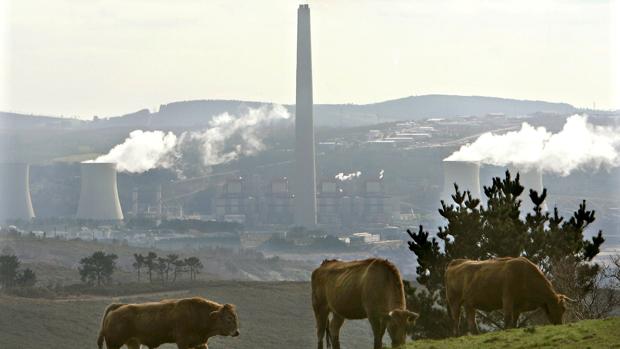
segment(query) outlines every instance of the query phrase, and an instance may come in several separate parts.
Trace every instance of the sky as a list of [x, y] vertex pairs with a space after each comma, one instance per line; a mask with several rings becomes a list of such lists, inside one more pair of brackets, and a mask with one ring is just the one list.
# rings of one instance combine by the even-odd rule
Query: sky
[[[0, 0], [0, 111], [7, 111], [86, 118], [115, 116], [146, 108], [156, 111], [159, 105], [174, 101], [200, 99], [233, 99], [294, 103], [295, 91], [296, 0]], [[368, 103], [414, 95], [435, 94], [477, 95], [565, 102], [581, 107], [620, 109], [620, 0], [327, 0], [309, 1], [311, 10], [314, 87], [315, 103]]]

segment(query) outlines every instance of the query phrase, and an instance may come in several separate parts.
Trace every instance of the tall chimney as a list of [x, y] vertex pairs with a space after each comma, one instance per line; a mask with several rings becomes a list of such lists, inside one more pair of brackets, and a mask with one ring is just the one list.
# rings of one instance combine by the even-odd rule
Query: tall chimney
[[31, 201], [29, 186], [29, 165], [22, 163], [4, 163], [0, 165], [0, 220], [15, 219], [28, 220], [34, 218], [34, 212]]
[[134, 217], [138, 217], [139, 213], [139, 206], [138, 199], [139, 201], [138, 192], [138, 188], [134, 188], [132, 194], [132, 214]]
[[294, 189], [295, 199], [295, 209], [294, 220], [296, 225], [311, 228], [315, 226], [317, 222], [316, 193], [315, 148], [313, 117], [312, 67], [311, 56], [310, 11], [308, 5], [300, 5], [298, 11], [297, 52], [295, 133], [296, 138], [295, 149], [296, 160], [295, 165]]
[[81, 189], [77, 213], [77, 219], [84, 219], [101, 220], [112, 221], [123, 220], [123, 215], [118, 197], [116, 167], [116, 163], [81, 163]]

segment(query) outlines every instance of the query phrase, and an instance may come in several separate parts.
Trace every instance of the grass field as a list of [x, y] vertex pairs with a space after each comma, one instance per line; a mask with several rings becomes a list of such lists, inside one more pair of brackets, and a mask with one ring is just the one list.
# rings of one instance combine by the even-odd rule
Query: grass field
[[[209, 342], [211, 348], [229, 348], [233, 349], [258, 348], [314, 348], [316, 344], [313, 315], [310, 300], [310, 284], [305, 282], [253, 282], [215, 281], [196, 289], [147, 295], [113, 298], [96, 296], [54, 300], [30, 299], [0, 296], [0, 349], [58, 348], [69, 349], [95, 348], [101, 314], [106, 305], [112, 302], [140, 302], [165, 298], [178, 298], [198, 295], [223, 303], [233, 303], [237, 305], [240, 321], [241, 336], [234, 338], [215, 338]], [[372, 348], [370, 328], [366, 321], [352, 321], [345, 324], [342, 335], [343, 348]], [[168, 349], [177, 347], [170, 345], [160, 347]]]
[[[32, 269], [36, 272], [39, 285], [45, 286], [49, 283], [58, 283], [66, 285], [80, 282], [77, 266], [81, 258], [88, 256], [97, 251], [116, 254], [118, 258], [117, 263], [118, 268], [113, 277], [113, 281], [125, 283], [135, 281], [137, 276], [132, 266], [134, 262], [134, 253], [146, 254], [150, 251], [154, 251], [161, 256], [174, 252], [128, 246], [120, 243], [115, 244], [86, 240], [80, 240], [44, 239], [25, 236], [18, 237], [6, 236], [0, 236], [0, 251], [5, 248], [9, 249], [20, 259], [24, 266]], [[278, 258], [265, 258], [262, 254], [252, 251], [236, 251], [221, 249], [205, 249], [184, 252], [180, 257], [197, 256], [205, 267], [197, 277], [203, 280], [250, 280], [263, 281], [308, 280], [314, 264], [302, 261], [291, 261]], [[181, 278], [188, 278], [186, 273]]]
[[[254, 282], [212, 281], [193, 289], [120, 297], [86, 296], [63, 299], [30, 299], [0, 296], [0, 348], [6, 349], [33, 348], [95, 348], [101, 313], [107, 304], [118, 301], [132, 303], [165, 298], [179, 298], [199, 295], [224, 303], [233, 303], [237, 305], [240, 319], [241, 336], [234, 338], [215, 338], [210, 341], [210, 348], [229, 348], [234, 349], [257, 348], [314, 348], [316, 344], [313, 315], [310, 302], [310, 284], [305, 282]], [[422, 340], [410, 342], [407, 349], [522, 348], [620, 348], [620, 318], [604, 320], [587, 321], [561, 326], [543, 326], [530, 329], [519, 329], [486, 334], [478, 336], [466, 336], [438, 341]], [[342, 349], [372, 348], [372, 338], [367, 320], [345, 322], [341, 336]], [[176, 348], [172, 345], [165, 345], [160, 348]], [[384, 341], [389, 342], [386, 334]]]
[[465, 336], [443, 340], [432, 340], [416, 341], [409, 344], [407, 349], [460, 349], [473, 348], [480, 349], [503, 348], [547, 348], [586, 349], [609, 348], [620, 348], [620, 318], [610, 318], [602, 320], [590, 320], [558, 326], [544, 326], [495, 332], [476, 336]]

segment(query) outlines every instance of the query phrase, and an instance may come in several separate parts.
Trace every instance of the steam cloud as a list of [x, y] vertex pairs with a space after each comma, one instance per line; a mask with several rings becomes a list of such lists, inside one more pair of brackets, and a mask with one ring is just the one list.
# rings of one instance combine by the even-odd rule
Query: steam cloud
[[112, 162], [117, 163], [117, 170], [126, 172], [139, 173], [156, 167], [169, 168], [173, 165], [174, 161], [173, 155], [175, 147], [177, 144], [177, 137], [171, 132], [133, 130], [124, 142], [113, 147], [108, 154], [100, 156], [94, 160], [90, 160], [85, 162]]
[[265, 128], [280, 120], [285, 120], [290, 118], [288, 111], [282, 105], [273, 105], [259, 108], [251, 108], [244, 114], [238, 117], [227, 113], [220, 114], [212, 118], [207, 129], [198, 131], [184, 132], [178, 137], [173, 132], [135, 130], [131, 132], [128, 138], [124, 142], [113, 147], [109, 153], [85, 162], [116, 162], [118, 170], [135, 173], [140, 173], [155, 168], [182, 168], [186, 158], [193, 160], [197, 157], [204, 167], [225, 163], [243, 156], [253, 155], [265, 149], [263, 138]]
[[342, 173], [338, 173], [334, 178], [341, 181], [347, 181], [357, 177], [361, 176], [362, 172], [360, 171], [356, 171], [358, 172], [355, 172], [347, 174]]
[[543, 127], [536, 128], [524, 122], [519, 131], [512, 131], [501, 135], [489, 133], [482, 134], [475, 142], [465, 145], [443, 161], [473, 161], [491, 165], [504, 166], [511, 165], [526, 170], [535, 168], [547, 172], [554, 173], [565, 176], [577, 169], [594, 169], [615, 167], [620, 165], [620, 128], [594, 125], [588, 122], [587, 116], [573, 115], [568, 118], [561, 131], [554, 134], [549, 132]]

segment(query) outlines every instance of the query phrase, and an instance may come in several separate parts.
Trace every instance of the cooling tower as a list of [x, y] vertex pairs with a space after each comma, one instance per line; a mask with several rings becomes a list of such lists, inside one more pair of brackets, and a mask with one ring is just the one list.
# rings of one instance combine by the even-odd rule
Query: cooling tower
[[[539, 195], [542, 194], [543, 189], [542, 170], [534, 168], [532, 169], [521, 169], [514, 167], [509, 169], [512, 176], [515, 177], [518, 172], [520, 176], [520, 184], [525, 188], [520, 198], [522, 200], [521, 209], [522, 214], [533, 212], [534, 205], [529, 197], [529, 193], [530, 189], [537, 191]], [[543, 212], [547, 211], [547, 206], [545, 201], [542, 206]]]
[[315, 141], [314, 136], [313, 113], [312, 71], [311, 52], [310, 13], [308, 5], [300, 5], [298, 12], [297, 55], [296, 86], [295, 147], [295, 175], [293, 181], [294, 195], [295, 193], [294, 204], [295, 208], [294, 221], [296, 225], [307, 227], [314, 227], [317, 222], [316, 190], [315, 153]]
[[476, 198], [481, 198], [479, 173], [480, 169], [479, 164], [475, 162], [459, 161], [447, 161], [443, 160], [444, 178], [444, 184], [441, 199], [448, 204], [453, 204], [454, 202], [451, 197], [455, 192], [454, 183], [458, 185], [460, 191], [470, 190], [472, 196]]
[[29, 165], [21, 163], [5, 163], [0, 165], [0, 220], [17, 219], [28, 220], [34, 218], [34, 213], [31, 201], [29, 186]]
[[110, 220], [123, 220], [123, 215], [119, 200], [117, 188], [116, 169], [116, 164], [112, 163], [81, 163], [81, 189], [77, 215], [77, 219]]

